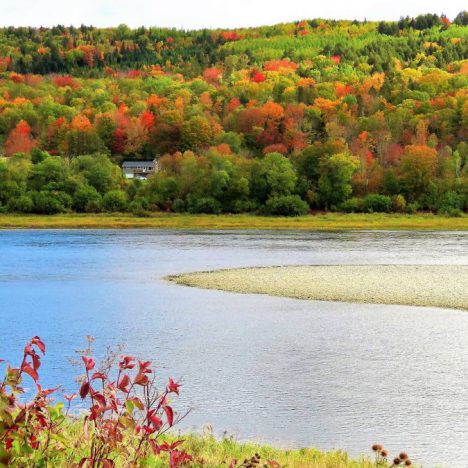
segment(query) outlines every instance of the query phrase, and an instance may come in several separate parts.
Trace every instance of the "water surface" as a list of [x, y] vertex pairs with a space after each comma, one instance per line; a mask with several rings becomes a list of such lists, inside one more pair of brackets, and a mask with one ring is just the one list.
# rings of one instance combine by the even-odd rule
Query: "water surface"
[[124, 343], [127, 351], [155, 361], [160, 377], [183, 377], [184, 386], [178, 408], [194, 407], [183, 427], [198, 427], [210, 422], [217, 432], [227, 431], [243, 439], [252, 439], [292, 447], [314, 445], [324, 449], [342, 448], [354, 455], [365, 452], [374, 441], [384, 443], [391, 451], [408, 450], [414, 459], [425, 464], [465, 468], [468, 454], [468, 314], [461, 311], [412, 307], [318, 302], [229, 293], [178, 286], [163, 280], [165, 275], [208, 269], [247, 266], [304, 264], [386, 264], [391, 263], [468, 264], [468, 237], [466, 233], [418, 232], [197, 232], [138, 230], [88, 230], [26, 231], [0, 231], [0, 357], [17, 361], [24, 341], [37, 334], [45, 340], [49, 350], [41, 371], [44, 386], [63, 382], [69, 391], [73, 390], [76, 371], [68, 362], [75, 349], [83, 347], [86, 334], [96, 337], [96, 353], [102, 354], [106, 346]]

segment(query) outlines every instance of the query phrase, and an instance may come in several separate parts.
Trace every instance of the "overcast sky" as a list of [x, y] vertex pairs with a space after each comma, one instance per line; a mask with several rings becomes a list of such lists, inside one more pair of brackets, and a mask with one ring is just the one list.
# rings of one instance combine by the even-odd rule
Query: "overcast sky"
[[303, 19], [322, 18], [369, 20], [395, 20], [402, 16], [413, 16], [423, 13], [445, 13], [451, 20], [460, 11], [466, 8], [466, 0], [314, 0], [80, 0], [1, 0], [0, 26], [50, 26], [55, 24], [76, 25], [114, 26], [124, 23], [132, 27], [144, 26], [164, 26], [191, 29], [218, 27], [227, 28], [232, 27], [264, 25]]

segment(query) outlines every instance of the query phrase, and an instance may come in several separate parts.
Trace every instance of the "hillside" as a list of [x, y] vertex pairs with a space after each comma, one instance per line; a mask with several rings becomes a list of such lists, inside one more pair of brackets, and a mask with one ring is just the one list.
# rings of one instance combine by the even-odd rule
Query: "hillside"
[[[0, 164], [0, 211], [40, 213], [118, 211], [143, 212], [165, 210], [197, 213], [258, 212], [281, 215], [306, 213], [310, 209], [318, 210], [415, 212], [419, 209], [456, 215], [467, 209], [468, 103], [468, 16], [464, 11], [453, 20], [429, 14], [392, 23], [316, 20], [229, 31], [215, 30], [190, 31], [150, 28], [130, 29], [124, 25], [106, 30], [90, 27], [0, 28], [0, 147], [5, 158]], [[124, 179], [118, 166], [124, 160], [151, 160], [158, 159], [157, 172], [146, 182]]]

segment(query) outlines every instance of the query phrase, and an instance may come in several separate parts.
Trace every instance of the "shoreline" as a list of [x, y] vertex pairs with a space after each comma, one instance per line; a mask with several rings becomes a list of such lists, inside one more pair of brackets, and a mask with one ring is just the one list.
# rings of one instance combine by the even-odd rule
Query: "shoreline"
[[138, 217], [127, 214], [92, 214], [28, 215], [0, 214], [0, 229], [183, 229], [200, 230], [204, 229], [215, 230], [305, 230], [328, 231], [351, 230], [435, 230], [468, 231], [468, 216], [453, 218], [429, 214], [406, 215], [400, 214], [358, 214], [324, 213], [291, 218], [285, 217], [270, 217], [245, 214], [227, 215], [199, 215], [164, 213], [156, 213], [146, 217]]
[[228, 269], [168, 276], [166, 279], [179, 285], [246, 294], [260, 294], [306, 300], [368, 304], [377, 304], [433, 307], [468, 310], [468, 294], [462, 285], [468, 284], [468, 265], [310, 265], [308, 266], [289, 266]]

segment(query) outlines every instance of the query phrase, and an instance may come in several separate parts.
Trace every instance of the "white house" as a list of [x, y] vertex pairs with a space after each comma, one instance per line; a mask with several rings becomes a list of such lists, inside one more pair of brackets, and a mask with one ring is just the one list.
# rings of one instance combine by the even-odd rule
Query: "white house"
[[131, 179], [135, 178], [136, 179], [145, 180], [155, 172], [157, 171], [158, 165], [156, 160], [151, 161], [124, 161], [122, 165], [123, 174], [125, 178]]

